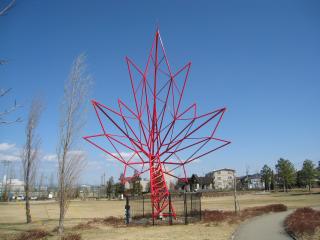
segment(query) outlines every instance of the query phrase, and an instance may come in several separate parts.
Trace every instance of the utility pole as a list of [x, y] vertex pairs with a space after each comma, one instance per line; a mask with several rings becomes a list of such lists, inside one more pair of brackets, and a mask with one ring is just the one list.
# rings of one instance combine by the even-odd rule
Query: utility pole
[[236, 192], [237, 186], [236, 176], [235, 171], [233, 175], [234, 181], [234, 205], [235, 213], [237, 214], [239, 209], [240, 212], [240, 208], [239, 203], [237, 197], [237, 190]]
[[104, 193], [107, 198], [107, 191], [106, 180], [106, 176], [105, 171], [103, 175], [103, 179]]
[[246, 187], [248, 191], [249, 188], [249, 167], [247, 164], [246, 169], [246, 182], [247, 186]]

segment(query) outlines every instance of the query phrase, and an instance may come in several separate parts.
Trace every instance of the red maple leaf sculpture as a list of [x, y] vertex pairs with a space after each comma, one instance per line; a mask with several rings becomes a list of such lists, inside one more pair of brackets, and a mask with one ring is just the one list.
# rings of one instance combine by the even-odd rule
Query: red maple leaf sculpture
[[[133, 95], [133, 104], [127, 104], [118, 99], [118, 110], [112, 109], [92, 99], [92, 103], [102, 129], [102, 133], [84, 137], [87, 141], [124, 165], [124, 182], [149, 171], [152, 210], [154, 218], [161, 216], [176, 215], [173, 206], [169, 206], [169, 197], [170, 193], [167, 186], [165, 176], [175, 177], [182, 181], [187, 182], [186, 165], [214, 151], [229, 144], [231, 142], [215, 137], [216, 131], [227, 108], [218, 109], [205, 114], [198, 114], [196, 102], [185, 108], [181, 106], [190, 68], [191, 61], [174, 73], [169, 64], [159, 31], [157, 29], [145, 69], [141, 69], [130, 59], [126, 57]], [[171, 207], [170, 213], [167, 211]]]

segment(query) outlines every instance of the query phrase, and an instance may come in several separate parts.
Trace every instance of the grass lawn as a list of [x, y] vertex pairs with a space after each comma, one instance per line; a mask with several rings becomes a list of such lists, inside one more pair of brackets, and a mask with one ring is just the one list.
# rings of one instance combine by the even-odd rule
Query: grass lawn
[[[183, 225], [147, 227], [140, 226], [136, 227], [115, 227], [103, 225], [98, 225], [94, 228], [83, 230], [79, 230], [83, 239], [150, 239], [155, 237], [158, 239], [203, 239], [229, 239], [237, 225], [224, 223], [219, 224], [203, 223], [197, 223], [186, 226]], [[39, 228], [51, 231], [58, 225], [58, 205], [55, 201], [47, 202], [34, 201], [31, 205], [31, 209], [32, 217], [34, 222], [29, 225], [25, 224], [25, 215], [24, 202], [8, 203], [0, 203], [0, 239], [11, 238], [14, 234], [35, 228]], [[114, 216], [119, 217], [124, 215], [124, 201], [112, 201], [103, 200], [99, 201], [72, 201], [66, 216], [66, 221], [65, 225], [68, 232], [75, 231], [71, 227], [94, 218], [104, 218], [110, 216]], [[309, 206], [320, 206], [320, 194], [288, 193], [274, 193], [270, 194], [250, 194], [238, 196], [241, 209], [249, 207], [260, 206], [271, 204], [281, 203], [286, 205], [290, 208], [295, 208]], [[217, 210], [233, 210], [233, 196], [202, 198], [202, 209]], [[56, 235], [47, 237], [49, 239], [58, 239]]]

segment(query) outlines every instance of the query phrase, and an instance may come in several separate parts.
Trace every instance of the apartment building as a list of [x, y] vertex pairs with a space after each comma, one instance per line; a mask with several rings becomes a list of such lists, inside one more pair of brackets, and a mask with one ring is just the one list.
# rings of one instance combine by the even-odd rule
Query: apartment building
[[235, 171], [236, 170], [225, 168], [217, 170], [207, 173], [205, 176], [210, 178], [213, 179], [213, 188], [217, 190], [226, 190], [231, 189], [234, 187], [234, 183]]

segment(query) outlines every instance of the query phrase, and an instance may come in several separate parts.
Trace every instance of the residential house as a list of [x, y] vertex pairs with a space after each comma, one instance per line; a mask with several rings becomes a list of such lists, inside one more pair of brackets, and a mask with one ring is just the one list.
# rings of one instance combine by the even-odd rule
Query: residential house
[[193, 174], [189, 179], [188, 177], [188, 182], [185, 187], [186, 192], [187, 191], [192, 191], [190, 192], [196, 191], [209, 189], [213, 189], [212, 188], [213, 183], [211, 178], [209, 177], [200, 177], [196, 175], [198, 174]]
[[255, 174], [249, 175], [240, 177], [239, 179], [240, 181], [239, 185], [240, 189], [257, 190], [261, 190], [265, 189], [265, 185], [263, 181], [262, 180], [261, 174], [257, 173]]

